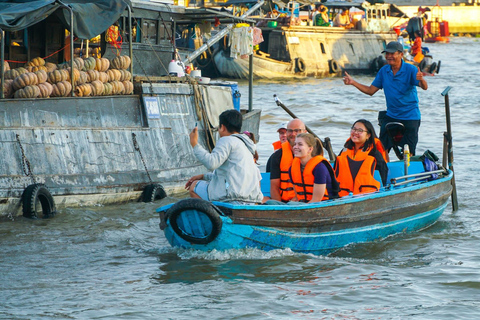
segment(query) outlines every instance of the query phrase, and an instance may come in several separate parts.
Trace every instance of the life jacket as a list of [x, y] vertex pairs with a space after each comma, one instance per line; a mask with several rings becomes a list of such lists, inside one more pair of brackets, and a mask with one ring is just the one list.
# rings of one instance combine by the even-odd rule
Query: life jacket
[[282, 145], [281, 141], [277, 141], [273, 143], [272, 143], [274, 150], [275, 151], [281, 148], [282, 146]]
[[388, 160], [387, 153], [383, 145], [379, 139], [378, 138], [374, 138], [375, 142], [376, 149], [380, 152], [386, 163], [390, 162]]
[[321, 201], [336, 198], [338, 198], [338, 187], [333, 170], [328, 160], [323, 157], [318, 155], [310, 159], [306, 165], [304, 169], [302, 175], [301, 168], [301, 163], [299, 158], [294, 158], [292, 164], [291, 169], [291, 173], [292, 179], [297, 196], [298, 201], [303, 202], [309, 202], [312, 198], [313, 194], [314, 182], [314, 178], [313, 171], [319, 163], [324, 163], [328, 170], [330, 174], [332, 182], [332, 195], [329, 195], [327, 188], [325, 189], [325, 193]]
[[[355, 155], [353, 149], [346, 149], [337, 157], [335, 165], [335, 174], [340, 186], [340, 190], [339, 195], [342, 197], [347, 195], [351, 192], [354, 194], [358, 194], [378, 191], [380, 187], [380, 182], [374, 179], [374, 172], [376, 165], [376, 159], [368, 153], [374, 148], [371, 147], [365, 151], [359, 150]], [[352, 165], [354, 168], [359, 167], [358, 171], [354, 177], [354, 172], [352, 172]]]
[[282, 149], [282, 157], [280, 163], [280, 193], [282, 201], [289, 201], [295, 197], [295, 193], [293, 185], [290, 181], [289, 171], [292, 164], [294, 157], [288, 140], [281, 145]]

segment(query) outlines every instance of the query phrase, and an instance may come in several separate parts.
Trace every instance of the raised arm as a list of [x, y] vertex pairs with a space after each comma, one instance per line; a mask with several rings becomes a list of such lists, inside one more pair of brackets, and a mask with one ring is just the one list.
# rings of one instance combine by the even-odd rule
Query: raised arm
[[417, 80], [419, 80], [419, 85], [423, 90], [427, 90], [428, 89], [428, 85], [426, 81], [423, 76], [423, 74], [417, 66], [418, 71], [416, 77]]
[[343, 79], [345, 85], [352, 85], [358, 89], [360, 91], [371, 96], [375, 94], [375, 93], [380, 89], [372, 85], [368, 86], [361, 84], [356, 81], [346, 72], [345, 71], [345, 75]]

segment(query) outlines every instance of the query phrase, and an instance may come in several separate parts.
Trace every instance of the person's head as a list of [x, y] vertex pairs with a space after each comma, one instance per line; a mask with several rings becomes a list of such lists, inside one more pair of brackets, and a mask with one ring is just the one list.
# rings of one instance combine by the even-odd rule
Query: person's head
[[309, 160], [312, 157], [319, 155], [323, 155], [323, 146], [320, 140], [316, 138], [310, 133], [301, 133], [296, 136], [295, 143], [293, 149], [294, 156], [301, 159], [305, 159]]
[[387, 61], [388, 64], [392, 66], [396, 66], [394, 65], [400, 66], [403, 58], [403, 45], [400, 43], [396, 41], [391, 41], [393, 42], [388, 43], [385, 49], [382, 53], [385, 53], [385, 57]]
[[[230, 109], [221, 113], [219, 117], [219, 132], [220, 136], [231, 135], [229, 134], [239, 133], [241, 129], [242, 125], [242, 116], [240, 112], [234, 109]], [[221, 129], [223, 125], [224, 129]]]
[[345, 143], [345, 147], [350, 149], [354, 147], [358, 148], [362, 147], [364, 151], [371, 147], [369, 146], [375, 145], [375, 138], [377, 137], [372, 123], [367, 120], [363, 119], [359, 119], [352, 125], [350, 135], [350, 139]]
[[345, 16], [349, 14], [349, 10], [347, 9], [342, 9], [341, 15]]
[[415, 37], [421, 37], [421, 34], [419, 30], [416, 30], [414, 33]]
[[283, 143], [287, 141], [287, 124], [286, 122], [279, 125], [277, 131], [279, 135], [279, 139], [281, 143]]
[[287, 124], [287, 139], [291, 146], [292, 147], [293, 147], [295, 143], [295, 139], [298, 134], [306, 132], [306, 128], [305, 125], [302, 120], [301, 120], [297, 118], [292, 120]]
[[[246, 131], [242, 132], [242, 133], [248, 136], [253, 142], [254, 143], [256, 144], [257, 143], [255, 137], [254, 133], [247, 131]], [[255, 152], [253, 156], [255, 161], [256, 164], [259, 158], [259, 156], [257, 150], [255, 150]]]

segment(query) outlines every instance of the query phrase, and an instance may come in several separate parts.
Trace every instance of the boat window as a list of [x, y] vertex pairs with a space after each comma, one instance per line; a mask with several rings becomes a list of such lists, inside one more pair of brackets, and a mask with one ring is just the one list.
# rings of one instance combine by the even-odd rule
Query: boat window
[[324, 54], [326, 54], [325, 46], [324, 43], [320, 42], [321, 53], [322, 52]]
[[142, 22], [142, 43], [155, 44], [157, 44], [157, 22], [158, 21], [154, 20], [143, 19]]

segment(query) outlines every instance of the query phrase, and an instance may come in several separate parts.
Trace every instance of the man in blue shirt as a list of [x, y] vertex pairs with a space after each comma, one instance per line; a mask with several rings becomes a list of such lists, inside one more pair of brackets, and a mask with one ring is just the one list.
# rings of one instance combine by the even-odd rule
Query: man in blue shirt
[[387, 112], [385, 117], [381, 122], [380, 139], [388, 152], [393, 146], [385, 129], [385, 125], [390, 122], [401, 122], [405, 127], [405, 132], [399, 146], [408, 144], [411, 155], [415, 155], [415, 151], [418, 140], [418, 132], [421, 117], [418, 102], [416, 86], [420, 87], [424, 90], [428, 90], [428, 85], [426, 81], [423, 77], [423, 73], [415, 66], [403, 61], [403, 45], [395, 41], [391, 41], [383, 52], [388, 64], [384, 66], [380, 69], [371, 85], [367, 86], [356, 82], [346, 71], [343, 80], [346, 85], [352, 85], [362, 92], [371, 96], [375, 94], [379, 89], [383, 89], [386, 98]]

